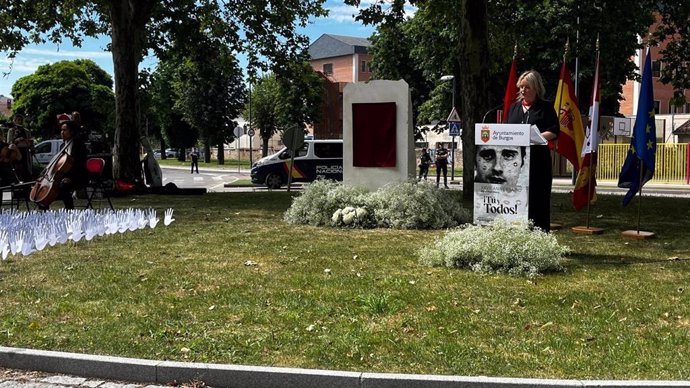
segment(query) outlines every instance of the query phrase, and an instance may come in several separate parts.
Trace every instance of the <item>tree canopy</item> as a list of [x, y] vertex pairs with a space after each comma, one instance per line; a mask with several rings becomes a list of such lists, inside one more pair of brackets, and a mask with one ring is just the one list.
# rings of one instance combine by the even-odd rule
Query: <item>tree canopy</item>
[[180, 0], [176, 1], [148, 0], [131, 1], [127, 0], [75, 0], [60, 6], [49, 0], [36, 0], [28, 2], [0, 2], [0, 50], [9, 50], [11, 57], [28, 44], [49, 41], [57, 43], [69, 38], [78, 47], [85, 36], [94, 36], [100, 33], [108, 34], [112, 40], [110, 47], [113, 54], [116, 93], [115, 148], [113, 157], [114, 177], [137, 181], [141, 175], [137, 143], [142, 133], [138, 95], [138, 66], [144, 54], [150, 49], [161, 58], [167, 52], [193, 46], [198, 35], [205, 34], [214, 37], [232, 52], [246, 52], [251, 74], [255, 74], [257, 68], [279, 67], [287, 60], [294, 59], [308, 43], [307, 37], [296, 32], [298, 26], [304, 27], [312, 15], [326, 15], [322, 6], [323, 0], [286, 1], [278, 3], [268, 0], [221, 1], [215, 0]]
[[43, 138], [54, 138], [59, 136], [56, 118], [56, 114], [79, 111], [84, 125], [91, 130], [95, 130], [108, 135], [112, 137], [113, 128], [111, 124], [113, 110], [114, 95], [112, 91], [112, 77], [91, 60], [76, 60], [74, 61], [62, 61], [41, 66], [33, 74], [21, 78], [13, 85], [12, 94], [15, 98], [13, 112], [25, 114], [25, 124], [34, 129], [34, 135]]
[[243, 116], [248, 121], [251, 115], [251, 125], [258, 130], [262, 140], [262, 154], [266, 156], [268, 148], [268, 141], [275, 134], [288, 128], [293, 127], [303, 128], [304, 124], [313, 124], [320, 119], [324, 85], [325, 80], [314, 71], [309, 63], [305, 61], [294, 62], [283, 68], [281, 76], [271, 73], [263, 75], [253, 86], [249, 103], [245, 105]]

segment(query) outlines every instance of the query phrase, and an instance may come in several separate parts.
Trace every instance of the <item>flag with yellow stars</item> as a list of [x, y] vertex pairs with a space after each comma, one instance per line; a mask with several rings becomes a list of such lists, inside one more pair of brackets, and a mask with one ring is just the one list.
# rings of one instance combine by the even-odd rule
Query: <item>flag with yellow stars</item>
[[653, 178], [655, 166], [656, 140], [656, 134], [654, 100], [651, 65], [651, 53], [648, 47], [642, 76], [640, 95], [633, 134], [627, 156], [619, 176], [618, 187], [630, 189], [623, 199], [623, 207], [628, 204], [646, 182]]

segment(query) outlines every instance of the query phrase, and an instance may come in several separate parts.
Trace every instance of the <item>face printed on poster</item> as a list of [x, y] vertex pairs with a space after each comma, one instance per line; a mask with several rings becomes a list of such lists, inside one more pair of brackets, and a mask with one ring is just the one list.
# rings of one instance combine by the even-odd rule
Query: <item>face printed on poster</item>
[[476, 139], [474, 199], [474, 223], [479, 224], [487, 224], [497, 219], [502, 219], [508, 222], [527, 222], [530, 149], [529, 144], [529, 125], [519, 124], [477, 124], [475, 131]]

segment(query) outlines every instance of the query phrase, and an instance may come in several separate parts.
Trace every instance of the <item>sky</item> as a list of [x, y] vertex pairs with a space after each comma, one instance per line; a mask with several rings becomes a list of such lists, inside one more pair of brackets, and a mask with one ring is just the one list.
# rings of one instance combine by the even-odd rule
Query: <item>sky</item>
[[[113, 66], [111, 54], [103, 50], [110, 41], [109, 37], [105, 36], [98, 39], [87, 39], [80, 49], [64, 41], [61, 45], [49, 44], [28, 46], [17, 55], [13, 62], [7, 59], [6, 53], [0, 53], [0, 95], [11, 96], [11, 88], [17, 79], [31, 74], [36, 71], [38, 67], [44, 64], [53, 63], [63, 60], [90, 59], [94, 61], [108, 73], [113, 75]], [[328, 17], [312, 18], [312, 23], [299, 32], [306, 34], [312, 42], [325, 33], [369, 38], [374, 31], [373, 26], [366, 26], [354, 20], [354, 16], [358, 12], [357, 8], [344, 5], [342, 0], [327, 0], [323, 6], [330, 11]], [[145, 66], [155, 65], [156, 58], [149, 58], [144, 61]], [[373, 0], [365, 0], [360, 7], [364, 7]], [[239, 58], [241, 66], [247, 62]], [[4, 77], [7, 72], [11, 73]]]

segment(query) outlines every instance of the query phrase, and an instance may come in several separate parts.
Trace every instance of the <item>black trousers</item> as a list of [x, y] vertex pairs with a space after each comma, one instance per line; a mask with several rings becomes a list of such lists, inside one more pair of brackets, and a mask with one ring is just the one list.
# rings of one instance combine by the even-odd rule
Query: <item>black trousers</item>
[[436, 182], [438, 186], [438, 183], [439, 185], [441, 172], [443, 172], [444, 182], [444, 186], [447, 186], [447, 163], [443, 163], [445, 164], [436, 164], [437, 171], [436, 172]]

